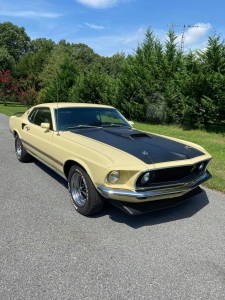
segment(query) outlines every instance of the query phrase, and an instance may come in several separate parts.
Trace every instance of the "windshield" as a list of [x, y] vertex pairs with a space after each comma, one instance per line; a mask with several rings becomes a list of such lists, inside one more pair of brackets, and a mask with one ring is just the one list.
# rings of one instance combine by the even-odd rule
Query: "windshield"
[[86, 107], [68, 107], [66, 108], [59, 108], [57, 113], [57, 109], [55, 109], [55, 118], [59, 128], [57, 130], [61, 131], [75, 129], [99, 127], [101, 128], [106, 127], [132, 127], [126, 120], [116, 109], [112, 108], [108, 108]]

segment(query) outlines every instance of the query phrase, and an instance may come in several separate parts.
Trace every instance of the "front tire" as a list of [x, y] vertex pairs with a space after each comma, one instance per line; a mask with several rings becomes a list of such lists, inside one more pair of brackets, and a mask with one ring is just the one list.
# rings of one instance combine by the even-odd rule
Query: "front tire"
[[20, 162], [27, 162], [31, 160], [32, 158], [30, 154], [28, 153], [27, 152], [23, 145], [21, 140], [18, 135], [16, 135], [15, 140], [15, 150], [17, 158]]
[[87, 216], [99, 212], [103, 207], [105, 203], [105, 199], [96, 191], [96, 189], [87, 173], [81, 168], [75, 165], [71, 167], [68, 178], [68, 188], [71, 198], [73, 204], [76, 210], [81, 214]]

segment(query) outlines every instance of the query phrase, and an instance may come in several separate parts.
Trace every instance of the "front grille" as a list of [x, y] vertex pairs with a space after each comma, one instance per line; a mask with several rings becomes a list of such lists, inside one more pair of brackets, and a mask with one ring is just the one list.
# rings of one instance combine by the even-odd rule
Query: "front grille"
[[155, 176], [152, 182], [153, 183], [159, 183], [171, 181], [175, 181], [180, 180], [191, 174], [193, 170], [193, 166], [181, 166], [183, 167], [178, 167], [165, 169], [155, 170]]
[[[202, 171], [199, 171], [199, 167], [202, 162], [200, 162], [194, 165], [188, 166], [173, 167], [169, 168], [152, 170], [147, 171], [141, 174], [137, 179], [136, 184], [136, 188], [142, 188], [140, 189], [154, 187], [166, 184], [166, 183], [171, 184], [175, 184], [189, 176], [194, 177], [198, 176], [201, 172], [205, 172], [205, 170], [209, 161], [205, 161], [204, 163], [204, 167]], [[150, 172], [150, 176], [148, 181], [146, 183], [142, 183], [142, 179], [144, 175], [149, 172]]]

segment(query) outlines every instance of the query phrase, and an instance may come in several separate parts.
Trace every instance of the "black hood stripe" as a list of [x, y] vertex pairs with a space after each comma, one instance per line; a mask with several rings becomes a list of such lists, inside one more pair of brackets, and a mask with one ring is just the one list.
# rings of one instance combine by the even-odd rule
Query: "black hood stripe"
[[116, 148], [126, 152], [134, 156], [142, 161], [147, 164], [154, 163], [159, 163], [171, 161], [175, 161], [189, 159], [205, 154], [196, 149], [178, 142], [162, 137], [155, 135], [151, 134], [147, 134], [143, 132], [136, 130], [127, 128], [97, 129], [79, 129], [71, 131], [77, 134], [88, 137]]

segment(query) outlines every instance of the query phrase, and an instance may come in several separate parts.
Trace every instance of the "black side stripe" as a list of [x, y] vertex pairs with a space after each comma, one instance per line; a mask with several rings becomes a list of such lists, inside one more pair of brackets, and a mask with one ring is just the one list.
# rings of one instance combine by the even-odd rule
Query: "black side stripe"
[[21, 140], [23, 144], [26, 144], [27, 145], [41, 154], [52, 160], [54, 162], [61, 166], [63, 166], [63, 163], [59, 161], [52, 156], [48, 154], [40, 149], [36, 147], [24, 140]]

